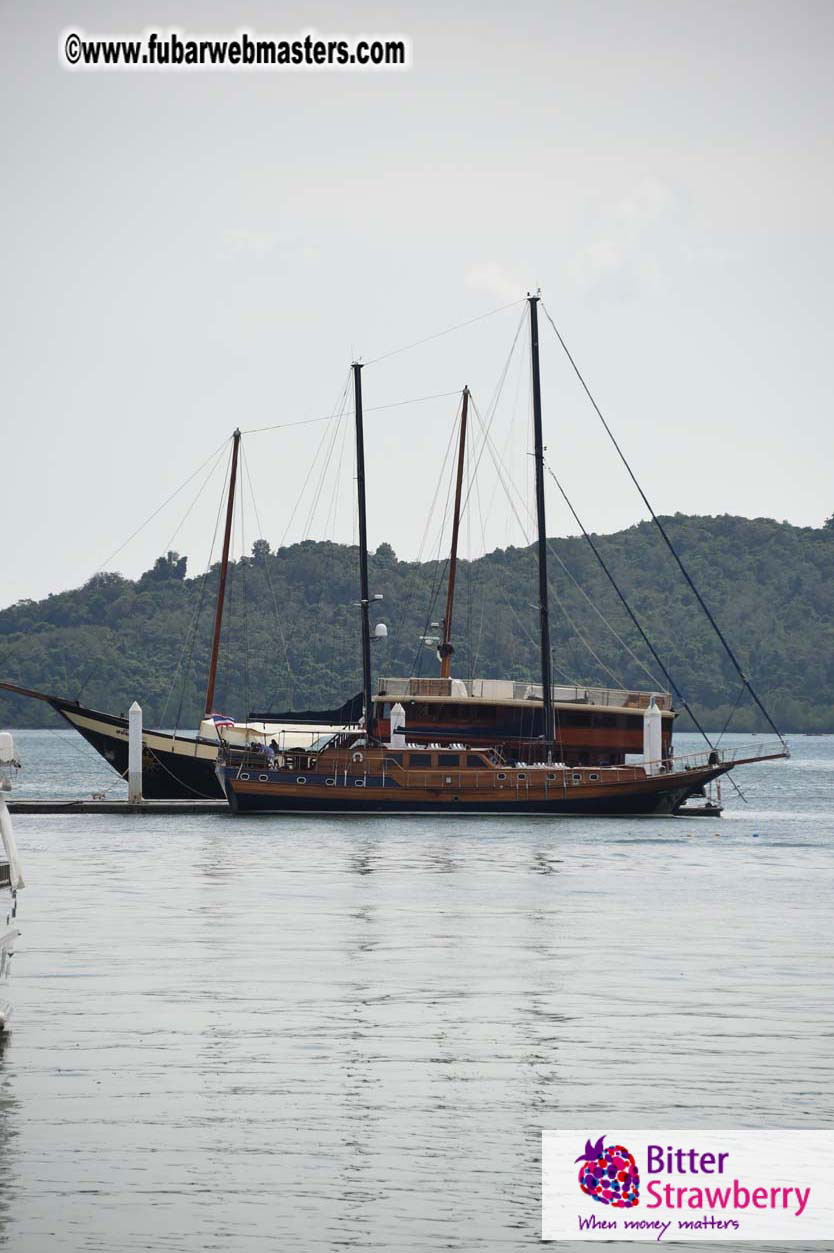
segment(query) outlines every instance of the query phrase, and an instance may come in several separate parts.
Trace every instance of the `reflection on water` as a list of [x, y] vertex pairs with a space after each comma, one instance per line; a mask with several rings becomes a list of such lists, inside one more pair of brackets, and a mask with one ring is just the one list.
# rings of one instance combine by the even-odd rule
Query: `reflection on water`
[[[348, 820], [45, 816], [18, 817], [16, 828], [27, 878], [13, 986], [15, 1029], [0, 1060], [0, 1236], [17, 1250], [294, 1249], [523, 1250], [539, 1245], [539, 1130], [574, 1125], [600, 1133], [608, 1126], [830, 1126], [832, 1121], [831, 991], [834, 953], [830, 924], [833, 736], [795, 740], [795, 759], [746, 771], [747, 809], [734, 800], [724, 821]], [[58, 779], [65, 794], [101, 786], [104, 770], [71, 733], [30, 732], [18, 736], [32, 791]]]

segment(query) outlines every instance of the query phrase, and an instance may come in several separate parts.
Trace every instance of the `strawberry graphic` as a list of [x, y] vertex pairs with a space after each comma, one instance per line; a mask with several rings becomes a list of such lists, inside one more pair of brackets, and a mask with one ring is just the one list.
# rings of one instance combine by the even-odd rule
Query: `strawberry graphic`
[[619, 1208], [629, 1208], [637, 1205], [639, 1198], [639, 1172], [633, 1155], [623, 1145], [603, 1146], [604, 1134], [594, 1144], [587, 1139], [584, 1154], [575, 1160], [582, 1163], [578, 1176], [581, 1189], [586, 1195], [603, 1204]]

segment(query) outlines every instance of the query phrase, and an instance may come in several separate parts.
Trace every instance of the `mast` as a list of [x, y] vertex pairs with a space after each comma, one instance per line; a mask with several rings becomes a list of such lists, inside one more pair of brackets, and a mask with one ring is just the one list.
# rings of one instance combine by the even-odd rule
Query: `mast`
[[453, 648], [451, 641], [451, 635], [455, 585], [462, 487], [465, 455], [469, 392], [468, 385], [463, 388], [455, 499], [452, 532], [446, 607], [442, 625], [442, 639], [438, 649], [441, 662], [440, 678], [449, 678]]
[[362, 364], [355, 361], [352, 365], [354, 384], [356, 442], [357, 490], [360, 558], [360, 602], [362, 633], [363, 692], [365, 713], [366, 735], [370, 742], [373, 728], [373, 717], [369, 609], [368, 563], [363, 418], [361, 376]]
[[237, 471], [238, 456], [241, 433], [239, 429], [235, 429], [232, 438], [232, 453], [224, 538], [217, 598], [211, 656], [205, 702], [205, 714], [209, 715], [213, 707], [224, 603], [232, 525]]
[[541, 393], [537, 307], [539, 295], [528, 296], [530, 316], [531, 359], [536, 488], [537, 526], [541, 663], [541, 671], [543, 694], [543, 733], [549, 760], [554, 736], [554, 717], [553, 708], [549, 622], [544, 477], [544, 452], [542, 434]]

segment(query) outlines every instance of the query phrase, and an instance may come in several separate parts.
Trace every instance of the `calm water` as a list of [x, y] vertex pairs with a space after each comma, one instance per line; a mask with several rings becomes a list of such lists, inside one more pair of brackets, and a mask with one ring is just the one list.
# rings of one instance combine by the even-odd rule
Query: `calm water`
[[[670, 1126], [829, 1127], [834, 1125], [832, 862], [834, 737], [794, 737], [792, 762], [754, 767], [738, 773], [750, 801], [717, 820], [295, 819], [33, 816], [14, 819], [28, 889], [21, 894], [21, 935], [13, 978], [14, 1028], [0, 1059], [0, 1230], [14, 1250], [325, 1250], [527, 1250], [539, 1244], [539, 1132], [542, 1127]], [[26, 769], [18, 793], [82, 794], [109, 784], [112, 776], [74, 733], [40, 731], [17, 736]]]

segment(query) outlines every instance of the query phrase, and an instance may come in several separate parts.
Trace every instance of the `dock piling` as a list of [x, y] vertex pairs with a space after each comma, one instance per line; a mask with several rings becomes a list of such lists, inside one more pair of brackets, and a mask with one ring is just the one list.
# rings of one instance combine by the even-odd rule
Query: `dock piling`
[[128, 804], [141, 804], [143, 800], [142, 791], [142, 708], [135, 700], [129, 709], [128, 718], [129, 739], [128, 746]]

